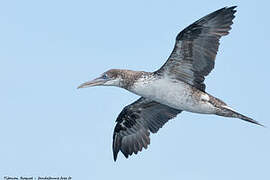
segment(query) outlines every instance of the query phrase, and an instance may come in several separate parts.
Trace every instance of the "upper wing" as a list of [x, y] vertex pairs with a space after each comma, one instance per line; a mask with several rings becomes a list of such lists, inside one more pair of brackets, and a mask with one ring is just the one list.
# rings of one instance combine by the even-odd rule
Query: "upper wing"
[[169, 119], [176, 117], [177, 114], [181, 112], [181, 111], [145, 98], [141, 97], [141, 98], [129, 105], [124, 108], [118, 116], [116, 121], [117, 123], [114, 130], [113, 139], [113, 149], [114, 159], [116, 162], [118, 152], [120, 151], [124, 154], [126, 158], [133, 153], [137, 154], [137, 152], [142, 150], [143, 146], [146, 150], [148, 144], [150, 144], [150, 134], [149, 129], [152, 133], [156, 133]]
[[227, 8], [226, 7], [209, 14], [190, 25], [182, 31], [177, 35], [176, 40], [175, 46], [170, 56], [166, 62], [156, 73], [164, 73], [174, 78], [176, 78], [196, 87], [197, 88], [203, 91], [205, 90], [205, 86], [203, 82], [205, 78], [203, 77], [208, 75], [214, 67], [215, 59], [218, 49], [219, 43], [219, 39], [223, 36], [228, 34], [232, 24], [233, 24], [234, 15], [236, 6]]

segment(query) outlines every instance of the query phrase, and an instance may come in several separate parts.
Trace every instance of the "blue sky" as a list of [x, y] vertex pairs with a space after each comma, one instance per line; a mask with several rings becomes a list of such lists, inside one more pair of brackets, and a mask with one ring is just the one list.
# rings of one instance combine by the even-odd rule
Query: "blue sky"
[[173, 48], [175, 37], [179, 31], [199, 18], [224, 6], [238, 5], [236, 17], [230, 35], [222, 38], [215, 68], [206, 80], [207, 92], [223, 100], [240, 112], [251, 117], [269, 127], [269, 64], [269, 1], [243, 1], [239, 2], [231, 1], [145, 1], [141, 0], [133, 1], [102, 1], [0, 1], [0, 50], [0, 80], [1, 84], [0, 95], [0, 144], [0, 179], [4, 176], [71, 176], [75, 179], [153, 179], [218, 180], [239, 179], [252, 180], [256, 179], [265, 180], [270, 179], [270, 128], [264, 128], [235, 119], [189, 113], [185, 112], [165, 125], [157, 134], [152, 134], [150, 148], [126, 160], [120, 153], [117, 162], [113, 162], [111, 146], [114, 121], [124, 106], [134, 101], [137, 96], [119, 88], [98, 87], [79, 90], [75, 89], [80, 83], [94, 78], [110, 68], [118, 68], [149, 71], [157, 70], [165, 61]]

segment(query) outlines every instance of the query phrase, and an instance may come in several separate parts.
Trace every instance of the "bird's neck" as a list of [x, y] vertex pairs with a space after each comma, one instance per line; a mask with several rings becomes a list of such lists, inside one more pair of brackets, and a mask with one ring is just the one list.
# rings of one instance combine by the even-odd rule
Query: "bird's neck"
[[125, 89], [130, 90], [133, 86], [138, 80], [143, 80], [141, 79], [147, 78], [152, 75], [152, 73], [143, 71], [124, 70], [120, 70], [121, 76], [121, 87]]

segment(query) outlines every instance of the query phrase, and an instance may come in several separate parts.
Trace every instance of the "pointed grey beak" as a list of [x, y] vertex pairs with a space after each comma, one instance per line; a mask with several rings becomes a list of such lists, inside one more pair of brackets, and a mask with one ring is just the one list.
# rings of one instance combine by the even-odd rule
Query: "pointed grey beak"
[[77, 87], [77, 89], [82, 88], [90, 87], [103, 85], [107, 80], [106, 80], [101, 77], [100, 77], [98, 78], [97, 78], [91, 81], [88, 81], [84, 83]]

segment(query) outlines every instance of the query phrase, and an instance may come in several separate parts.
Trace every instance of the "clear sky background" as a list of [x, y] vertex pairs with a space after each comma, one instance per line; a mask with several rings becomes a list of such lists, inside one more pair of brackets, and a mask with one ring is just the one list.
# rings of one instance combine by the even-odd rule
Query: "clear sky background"
[[[0, 124], [0, 179], [5, 176], [71, 176], [75, 179], [147, 179], [224, 180], [255, 180], [270, 180], [270, 149], [269, 90], [270, 79], [269, 42], [270, 17], [268, 1], [184, 1], [175, 0], [159, 1], [147, 1], [143, 0], [129, 1], [120, 0], [108, 1], [61, 1], [0, 1], [0, 8]], [[207, 92], [223, 100], [240, 112], [255, 119], [269, 127], [264, 128], [235, 119], [209, 115], [202, 115], [185, 112], [169, 122], [156, 134], [151, 134], [151, 144], [148, 149], [126, 160], [120, 152], [116, 163], [112, 160], [112, 137], [115, 120], [122, 108], [135, 100], [137, 96], [122, 89], [110, 87], [98, 87], [79, 90], [75, 89], [80, 83], [94, 78], [110, 68], [120, 68], [149, 71], [157, 70], [165, 61], [172, 50], [177, 33], [196, 20], [209, 13], [223, 7], [238, 5], [236, 16], [230, 35], [222, 38], [215, 68], [206, 80]]]

